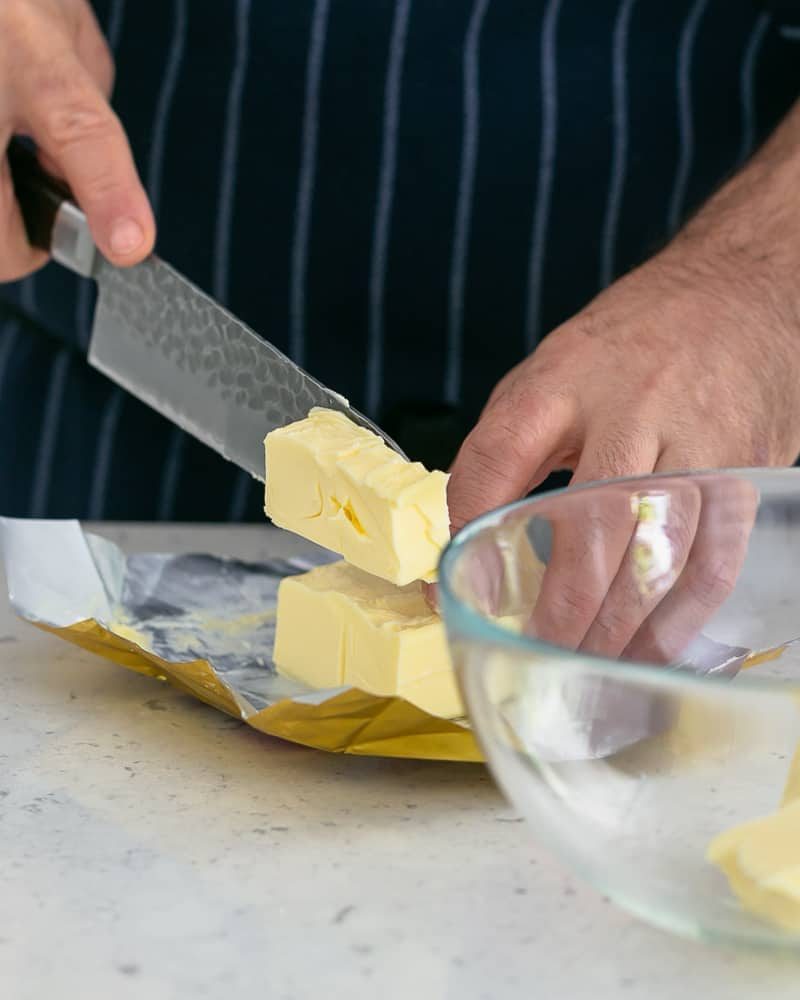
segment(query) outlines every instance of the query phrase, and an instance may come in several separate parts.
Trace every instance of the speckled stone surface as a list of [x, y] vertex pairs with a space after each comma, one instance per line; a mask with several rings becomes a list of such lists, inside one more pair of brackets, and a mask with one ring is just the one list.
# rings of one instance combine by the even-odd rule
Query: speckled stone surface
[[[797, 997], [800, 960], [703, 949], [640, 925], [576, 881], [544, 853], [480, 767], [337, 757], [271, 740], [181, 694], [84, 653], [15, 620], [0, 597], [0, 996], [5, 1000], [108, 1000], [256, 996], [276, 1000], [327, 998], [514, 1000], [545, 998], [667, 1000], [679, 995], [724, 1000]], [[105, 527], [101, 530], [129, 550], [206, 551], [252, 558], [291, 551], [294, 541], [265, 529]]]

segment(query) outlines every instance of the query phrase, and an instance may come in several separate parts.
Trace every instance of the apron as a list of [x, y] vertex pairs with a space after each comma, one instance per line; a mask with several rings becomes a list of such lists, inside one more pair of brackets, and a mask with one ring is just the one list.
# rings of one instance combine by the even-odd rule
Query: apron
[[[118, 63], [114, 105], [126, 127], [159, 224], [160, 254], [267, 338], [386, 427], [413, 458], [445, 467], [499, 378], [610, 281], [652, 254], [783, 117], [800, 88], [800, 41], [787, 4], [741, 0], [278, 0], [97, 0], [95, 6]], [[94, 297], [92, 284], [52, 265], [30, 279], [0, 289], [0, 512], [11, 515], [149, 520], [260, 520], [263, 516], [260, 486], [91, 370], [85, 361]]]

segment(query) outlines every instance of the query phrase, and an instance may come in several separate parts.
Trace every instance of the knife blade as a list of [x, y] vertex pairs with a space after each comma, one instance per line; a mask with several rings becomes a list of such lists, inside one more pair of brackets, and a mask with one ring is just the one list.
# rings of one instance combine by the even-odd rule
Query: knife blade
[[369, 419], [350, 406], [345, 397], [323, 385], [154, 253], [137, 267], [117, 268], [105, 259], [94, 243], [85, 217], [66, 186], [43, 171], [32, 149], [15, 138], [7, 150], [14, 184], [30, 244], [49, 252], [58, 263], [97, 282], [98, 294], [89, 349], [89, 363], [165, 417], [261, 481], [265, 476], [263, 440], [268, 432], [305, 417], [312, 407], [327, 407], [344, 413], [354, 422], [380, 435], [393, 450], [406, 457], [397, 444]]

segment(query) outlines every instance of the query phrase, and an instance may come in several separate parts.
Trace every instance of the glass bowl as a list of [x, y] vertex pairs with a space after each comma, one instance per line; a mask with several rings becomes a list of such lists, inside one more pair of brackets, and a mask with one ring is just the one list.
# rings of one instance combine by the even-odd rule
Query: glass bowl
[[497, 781], [533, 826], [535, 836], [573, 871], [628, 910], [654, 924], [692, 937], [797, 948], [800, 935], [747, 910], [733, 893], [724, 874], [705, 856], [712, 838], [738, 824], [773, 813], [800, 788], [800, 660], [800, 494], [800, 470], [743, 470], [616, 480], [537, 496], [485, 516], [465, 528], [444, 551], [438, 589], [454, 662], [475, 731]]

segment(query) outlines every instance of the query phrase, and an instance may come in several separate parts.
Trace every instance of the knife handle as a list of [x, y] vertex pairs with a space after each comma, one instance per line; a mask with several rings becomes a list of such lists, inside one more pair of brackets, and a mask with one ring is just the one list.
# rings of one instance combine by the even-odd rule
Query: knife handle
[[56, 261], [79, 274], [89, 277], [93, 274], [97, 251], [85, 216], [75, 203], [68, 186], [45, 171], [40, 164], [33, 149], [19, 138], [12, 138], [7, 153], [15, 194], [18, 201], [29, 242], [32, 246], [50, 253]]

